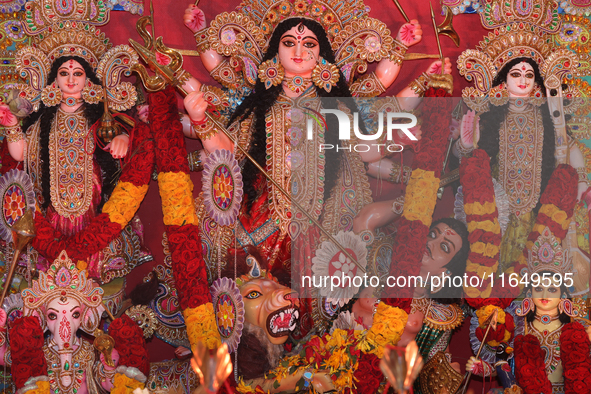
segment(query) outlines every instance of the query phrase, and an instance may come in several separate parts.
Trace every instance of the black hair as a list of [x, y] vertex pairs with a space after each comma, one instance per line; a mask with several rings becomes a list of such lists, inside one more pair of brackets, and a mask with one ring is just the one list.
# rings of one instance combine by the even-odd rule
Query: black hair
[[[254, 132], [249, 153], [262, 168], [266, 168], [266, 127], [265, 116], [268, 110], [276, 101], [283, 89], [281, 84], [266, 89], [264, 83], [257, 78], [254, 90], [246, 97], [233, 114], [228, 124], [232, 123], [237, 119], [245, 120], [249, 115], [254, 114]], [[270, 40], [268, 48], [262, 61], [270, 60], [278, 53], [281, 36], [290, 29], [301, 24], [305, 26], [315, 34], [318, 40], [320, 51], [318, 55], [334, 65], [335, 57], [325, 31], [321, 25], [311, 20], [302, 18], [291, 18], [282, 22], [276, 27]], [[340, 159], [337, 151], [332, 149], [324, 150], [325, 158], [325, 177], [324, 198], [326, 202], [335, 183], [340, 165]], [[328, 92], [321, 88], [315, 87], [318, 96], [325, 98], [322, 105], [328, 109], [337, 109], [337, 97], [351, 97], [350, 91], [343, 74], [339, 71], [340, 77], [336, 85]], [[255, 165], [247, 160], [242, 171], [244, 186], [244, 191], [247, 196], [247, 208], [251, 207], [258, 194], [255, 185], [260, 175]], [[328, 117], [325, 138], [325, 142], [335, 147], [339, 146], [337, 122], [331, 122], [332, 117]], [[340, 101], [353, 112], [358, 111], [357, 107], [348, 100]], [[365, 133], [365, 127], [361, 121], [359, 126]]]
[[[465, 273], [468, 256], [470, 252], [470, 243], [468, 238], [469, 234], [466, 225], [457, 219], [451, 218], [442, 218], [432, 223], [430, 230], [439, 224], [443, 223], [458, 234], [462, 240], [462, 244], [460, 248], [451, 259], [444, 267], [451, 273], [451, 280], [452, 284], [455, 277], [463, 277]], [[445, 286], [435, 294], [431, 297], [435, 299], [440, 303], [445, 304], [458, 303], [462, 296], [463, 291], [463, 287], [447, 286], [450, 283], [446, 279]]]
[[[527, 322], [531, 323], [535, 320], [536, 312], [536, 307], [532, 300], [532, 302], [534, 309], [529, 311], [526, 316]], [[561, 300], [563, 295], [565, 295], [567, 299], [571, 299], [570, 294], [566, 286], [563, 281], [561, 281], [560, 288], [561, 293], [560, 296]], [[571, 323], [571, 317], [563, 311], [559, 315], [559, 321], [564, 324]], [[551, 276], [555, 275], [555, 272], [547, 271], [543, 271], [539, 273], [540, 275], [547, 274]], [[531, 285], [529, 289], [531, 290]]]
[[[480, 139], [477, 145], [481, 148], [488, 154], [491, 159], [491, 166], [497, 163], [499, 150], [499, 139], [501, 123], [506, 119], [509, 109], [509, 103], [499, 107], [491, 106], [490, 110], [480, 116]], [[553, 122], [547, 105], [542, 105], [541, 108], [543, 123], [543, 135], [542, 162], [541, 185], [540, 194], [542, 194], [546, 187], [554, 168], [555, 140], [555, 134]], [[542, 88], [542, 92], [545, 97], [544, 82], [537, 64], [534, 60], [526, 57], [522, 57], [514, 59], [506, 64], [499, 72], [493, 81], [492, 86], [494, 87], [506, 82], [509, 71], [517, 64], [524, 62], [532, 66], [535, 76], [535, 82]], [[542, 204], [538, 201], [533, 213], [537, 213]]]
[[[31, 126], [40, 118], [39, 151], [39, 158], [41, 162], [41, 173], [40, 175], [43, 201], [42, 206], [45, 210], [49, 206], [50, 198], [49, 139], [52, 125], [59, 106], [48, 107], [41, 103], [39, 110], [28, 117], [24, 124], [25, 131]], [[100, 211], [101, 207], [107, 200], [114, 188], [118, 179], [119, 169], [117, 162], [110, 153], [96, 147], [94, 152], [97, 161], [101, 169], [103, 178], [102, 187], [101, 204], [96, 208]], [[82, 66], [86, 74], [86, 78], [95, 84], [100, 85], [102, 84], [86, 60], [77, 56], [65, 56], [57, 59], [52, 66], [48, 78], [48, 85], [54, 82], [57, 77], [58, 69], [66, 62], [70, 60], [75, 60]], [[100, 119], [104, 111], [103, 104], [92, 104], [84, 103], [84, 114], [88, 122], [89, 127]]]

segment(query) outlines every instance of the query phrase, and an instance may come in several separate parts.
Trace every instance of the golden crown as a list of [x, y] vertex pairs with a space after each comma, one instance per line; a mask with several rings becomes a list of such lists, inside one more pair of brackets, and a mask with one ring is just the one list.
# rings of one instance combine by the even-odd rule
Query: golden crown
[[245, 0], [231, 13], [224, 12], [212, 20], [209, 28], [196, 33], [198, 44], [202, 49], [210, 48], [225, 56], [230, 56], [231, 64], [235, 66], [241, 65], [246, 80], [253, 85], [256, 78], [256, 71], [268, 46], [270, 37], [279, 23], [291, 18], [302, 18], [316, 21], [325, 29], [335, 55], [337, 65], [350, 82], [356, 72], [362, 73], [367, 70], [367, 63], [391, 57], [395, 53], [406, 49], [403, 45], [394, 41], [387, 26], [382, 22], [368, 16], [369, 8], [360, 0]]
[[33, 35], [33, 46], [24, 48], [18, 51], [15, 57], [16, 68], [22, 78], [26, 78], [28, 83], [15, 86], [21, 91], [20, 96], [31, 102], [35, 110], [39, 108], [42, 90], [48, 84], [47, 77], [55, 60], [63, 56], [77, 56], [85, 59], [101, 80], [111, 110], [124, 111], [135, 105], [137, 94], [134, 86], [128, 82], [121, 82], [122, 75], [131, 75], [131, 67], [138, 62], [138, 55], [127, 45], [112, 46], [111, 42], [97, 26], [103, 25], [109, 21], [109, 10], [102, 0], [36, 0], [28, 2], [25, 7], [25, 18], [24, 27], [28, 34]]
[[527, 264], [528, 266], [528, 271], [530, 275], [546, 271], [562, 275], [572, 271], [572, 261], [568, 254], [568, 250], [563, 250], [560, 242], [552, 233], [548, 227], [545, 227], [541, 234], [534, 243], [529, 253]]
[[463, 52], [459, 57], [457, 63], [460, 74], [476, 85], [463, 90], [463, 97], [473, 99], [486, 96], [492, 87], [492, 83], [499, 70], [512, 59], [526, 57], [533, 59], [540, 67], [540, 72], [544, 78], [557, 78], [561, 81], [566, 78], [578, 77], [583, 72], [579, 68], [580, 60], [576, 54], [564, 48], [558, 50], [553, 35], [560, 30], [561, 22], [558, 16], [556, 3], [542, 0], [492, 0], [480, 15], [483, 27], [493, 30], [477, 45], [475, 50], [469, 49]]
[[[102, 301], [103, 290], [95, 282], [88, 278], [85, 270], [80, 271], [68, 256], [66, 251], [62, 251], [46, 273], [40, 271], [38, 280], [33, 280], [33, 286], [22, 291], [22, 297], [26, 315], [44, 315], [45, 309], [50, 302], [58, 298], [69, 299], [74, 299], [83, 307], [84, 314], [89, 313], [91, 318], [83, 322], [81, 328], [91, 334], [98, 324], [103, 310]], [[43, 325], [45, 323], [42, 317]]]

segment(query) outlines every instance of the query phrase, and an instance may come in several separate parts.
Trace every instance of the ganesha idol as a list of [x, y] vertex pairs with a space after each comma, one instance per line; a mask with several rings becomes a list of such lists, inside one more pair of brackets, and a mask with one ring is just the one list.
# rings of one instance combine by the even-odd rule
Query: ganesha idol
[[[110, 337], [104, 336], [111, 340], [110, 352], [103, 353], [98, 360], [93, 346], [77, 334], [79, 329], [93, 336], [97, 329], [104, 309], [102, 302], [103, 291], [98, 285], [88, 278], [85, 270], [79, 271], [64, 250], [53, 263], [46, 273], [40, 272], [39, 280], [33, 280], [33, 285], [22, 292], [25, 320], [28, 316], [37, 317], [43, 337], [38, 337], [47, 366], [47, 374], [50, 385], [51, 393], [66, 393], [83, 394], [100, 392], [98, 385], [109, 392], [113, 386], [112, 380], [119, 361], [119, 354], [113, 348], [114, 343]], [[16, 320], [9, 325], [10, 346], [6, 339], [7, 325], [7, 316], [5, 311], [0, 308], [0, 322], [2, 341], [0, 352], [0, 363], [12, 367], [17, 389], [28, 379], [45, 374], [45, 369], [31, 371], [33, 375], [24, 377], [20, 382], [14, 371], [23, 369], [17, 363], [26, 364], [35, 358], [35, 350], [31, 344], [36, 338], [18, 338], [16, 331]], [[28, 357], [19, 354], [22, 347], [28, 347], [30, 352]], [[29, 322], [37, 323], [29, 318]]]

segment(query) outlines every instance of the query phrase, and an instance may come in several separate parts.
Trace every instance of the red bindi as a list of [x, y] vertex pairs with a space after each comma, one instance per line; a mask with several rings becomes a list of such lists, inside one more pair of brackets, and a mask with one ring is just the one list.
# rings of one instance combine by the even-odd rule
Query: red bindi
[[522, 70], [525, 71], [526, 69], [526, 67], [524, 66], [522, 66]]
[[448, 230], [447, 228], [444, 232], [444, 234], [447, 236], [457, 235], [458, 234], [454, 231], [448, 228]]

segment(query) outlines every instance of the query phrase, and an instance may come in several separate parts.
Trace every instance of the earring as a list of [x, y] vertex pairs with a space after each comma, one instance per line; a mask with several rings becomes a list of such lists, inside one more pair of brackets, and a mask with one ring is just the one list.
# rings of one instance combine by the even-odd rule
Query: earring
[[505, 83], [496, 86], [490, 89], [489, 95], [489, 99], [490, 103], [496, 106], [501, 106], [506, 104], [509, 99], [509, 95]]
[[277, 86], [283, 81], [285, 74], [284, 68], [279, 61], [277, 55], [274, 58], [266, 61], [260, 64], [258, 68], [258, 75], [260, 80], [265, 84], [265, 88], [268, 89], [272, 86]]
[[58, 105], [62, 99], [62, 93], [58, 86], [57, 86], [56, 82], [51, 83], [53, 84], [47, 86], [43, 88], [41, 96], [42, 101], [46, 106], [50, 107]]
[[522, 302], [522, 303], [521, 307], [516, 309], [516, 314], [519, 316], [526, 316], [530, 311], [535, 309], [535, 307], [532, 299], [531, 298], [531, 291], [528, 291], [527, 296]]
[[570, 317], [574, 317], [578, 315], [579, 314], [574, 311], [574, 307], [573, 304], [571, 300], [567, 298], [562, 298], [558, 304], [558, 308], [560, 313], [564, 313]]
[[536, 106], [540, 106], [545, 103], [545, 98], [542, 91], [541, 87], [537, 84], [535, 84], [534, 88], [530, 93], [530, 97], [529, 102], [534, 105]]
[[340, 77], [339, 69], [333, 64], [320, 57], [318, 62], [312, 73], [312, 81], [317, 87], [322, 88], [329, 93], [334, 85], [335, 87]]
[[103, 88], [101, 85], [97, 85], [93, 83], [88, 79], [84, 88], [81, 93], [83, 99], [86, 103], [91, 104], [98, 104], [102, 100], [103, 96]]

